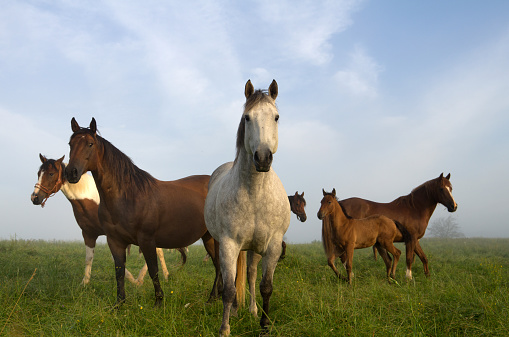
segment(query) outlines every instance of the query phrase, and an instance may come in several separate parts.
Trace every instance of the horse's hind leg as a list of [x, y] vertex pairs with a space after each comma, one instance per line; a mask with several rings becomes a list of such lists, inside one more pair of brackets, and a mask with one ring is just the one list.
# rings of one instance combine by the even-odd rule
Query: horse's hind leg
[[385, 243], [383, 244], [379, 242], [378, 242], [373, 246], [379, 251], [380, 255], [383, 260], [386, 267], [386, 275], [388, 279], [390, 276], [391, 267], [392, 263], [392, 260], [388, 254], [386, 249], [386, 245]]
[[262, 297], [263, 302], [262, 307], [262, 316], [260, 321], [260, 325], [263, 330], [266, 330], [270, 322], [268, 317], [269, 311], [269, 304], [270, 298], [272, 294], [273, 288], [273, 277], [276, 266], [281, 253], [281, 244], [278, 242], [270, 245], [268, 250], [266, 254], [262, 260], [262, 267], [263, 273], [262, 278], [260, 284], [260, 290]]
[[164, 253], [162, 248], [156, 248], [156, 252], [158, 257], [161, 264], [161, 267], [165, 280], [168, 280], [169, 273], [165, 262]]
[[418, 240], [415, 247], [415, 252], [418, 256], [423, 264], [425, 276], [429, 277], [430, 273], [428, 265], [428, 261], [427, 257], [422, 249]]
[[164, 295], [162, 288], [161, 289], [158, 273], [158, 265], [156, 247], [154, 242], [150, 240], [139, 240], [139, 244], [144, 256], [148, 269], [149, 274], [153, 282], [155, 293], [155, 306], [159, 307], [162, 303]]
[[213, 239], [209, 232], [207, 231], [202, 238], [203, 243], [208, 255], [212, 257], [212, 261], [214, 265], [215, 269], [215, 277], [212, 289], [209, 296], [208, 302], [212, 301], [219, 298], [222, 292], [223, 288], [223, 282], [221, 276], [221, 271], [219, 257], [219, 243]]
[[393, 256], [392, 268], [391, 266], [390, 259], [388, 262], [388, 266], [387, 263], [386, 261], [387, 271], [387, 276], [388, 280], [391, 276], [394, 280], [395, 278], [395, 273], [398, 262], [401, 255], [401, 251], [394, 246], [393, 242], [387, 241], [388, 242], [383, 242], [382, 244], [386, 250], [390, 252]]
[[187, 259], [186, 248], [188, 247], [181, 247], [183, 248], [178, 248], [176, 249], [180, 252], [182, 260], [182, 265], [183, 267], [186, 263]]
[[257, 268], [258, 264], [261, 259], [261, 255], [257, 254], [252, 251], [247, 251], [247, 267], [248, 265], [247, 273], [248, 285], [249, 283], [250, 301], [249, 310], [253, 315], [253, 316], [257, 317], [256, 293], [255, 289], [257, 274]]

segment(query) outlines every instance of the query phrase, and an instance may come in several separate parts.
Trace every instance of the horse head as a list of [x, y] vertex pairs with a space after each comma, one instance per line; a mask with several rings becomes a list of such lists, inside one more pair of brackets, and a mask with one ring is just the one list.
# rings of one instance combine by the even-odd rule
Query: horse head
[[304, 198], [304, 191], [303, 193], [299, 195], [297, 190], [294, 196], [289, 196], [291, 210], [297, 217], [301, 222], [306, 222], [307, 218], [305, 211], [306, 202]]
[[38, 181], [31, 196], [31, 200], [34, 205], [41, 205], [43, 208], [47, 199], [59, 191], [63, 183], [63, 173], [62, 162], [65, 156], [62, 156], [59, 160], [48, 159], [40, 153], [39, 157], [42, 163], [38, 171]]
[[256, 171], [261, 172], [269, 172], [273, 157], [278, 147], [278, 124], [279, 116], [275, 101], [278, 94], [278, 88], [277, 83], [274, 79], [268, 89], [268, 94], [260, 90], [255, 90], [250, 80], [248, 80], [245, 86], [245, 93], [246, 101], [244, 111], [237, 135], [237, 154], [242, 146], [253, 161]]
[[325, 219], [324, 218], [332, 213], [334, 209], [334, 205], [333, 203], [338, 200], [336, 200], [336, 192], [334, 187], [332, 191], [332, 192], [329, 193], [322, 189], [323, 195], [320, 208], [317, 214], [317, 217], [321, 220]]
[[65, 170], [65, 176], [70, 183], [77, 183], [80, 179], [83, 173], [92, 170], [97, 167], [98, 156], [97, 141], [96, 135], [97, 129], [95, 118], [92, 118], [89, 128], [84, 128], [80, 127], [75, 118], [72, 118], [71, 123], [73, 134], [70, 139], [69, 143], [70, 147], [70, 155], [69, 162]]
[[450, 181], [450, 173], [444, 178], [443, 173], [437, 178], [438, 182], [437, 201], [443, 205], [447, 208], [449, 212], [455, 212], [457, 209], [457, 205], [452, 194], [452, 185]]

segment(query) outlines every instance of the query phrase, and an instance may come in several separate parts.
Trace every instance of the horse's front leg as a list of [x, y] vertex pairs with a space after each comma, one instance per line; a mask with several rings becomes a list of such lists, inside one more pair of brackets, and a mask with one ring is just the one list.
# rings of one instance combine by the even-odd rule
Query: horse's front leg
[[252, 251], [247, 251], [247, 276], [249, 287], [250, 297], [250, 301], [249, 310], [253, 315], [253, 316], [257, 317], [256, 293], [255, 289], [257, 274], [257, 268], [258, 264], [261, 259], [261, 255], [257, 254]]
[[429, 277], [430, 273], [428, 265], [428, 261], [427, 257], [421, 247], [420, 244], [419, 240], [417, 240], [415, 248], [415, 252], [418, 256], [423, 264], [425, 276]]
[[236, 297], [236, 289], [235, 282], [238, 256], [239, 256], [240, 249], [235, 243], [224, 240], [220, 243], [219, 250], [219, 254], [223, 284], [223, 291], [222, 295], [223, 303], [223, 317], [221, 326], [219, 332], [221, 336], [229, 336], [230, 332], [230, 327], [229, 320], [231, 308]]
[[407, 266], [406, 275], [407, 279], [410, 280], [412, 279], [412, 270], [411, 270], [414, 258], [414, 252], [416, 248], [417, 240], [413, 239], [412, 239], [407, 242], [406, 243], [406, 262]]
[[90, 281], [91, 276], [91, 272], [94, 256], [94, 251], [96, 243], [97, 237], [99, 236], [95, 235], [92, 235], [84, 231], [82, 231], [82, 236], [83, 236], [86, 248], [86, 252], [85, 267], [84, 276], [82, 282], [83, 286], [87, 285]]
[[153, 282], [155, 294], [155, 307], [161, 306], [164, 296], [163, 290], [160, 285], [158, 274], [158, 265], [156, 248], [155, 243], [151, 240], [139, 240], [139, 244], [145, 259], [148, 269], [149, 274]]
[[117, 297], [116, 304], [117, 306], [125, 302], [125, 286], [124, 281], [125, 271], [126, 251], [126, 247], [127, 246], [115, 241], [109, 237], [107, 237], [107, 242], [113, 257], [115, 266], [115, 273], [117, 285]]

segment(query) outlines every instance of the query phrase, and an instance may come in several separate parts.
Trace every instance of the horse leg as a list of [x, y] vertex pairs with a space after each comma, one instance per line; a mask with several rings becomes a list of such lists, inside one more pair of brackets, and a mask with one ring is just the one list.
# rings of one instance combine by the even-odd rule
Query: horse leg
[[148, 270], [148, 267], [146, 262], [140, 271], [138, 276], [135, 280], [134, 278], [130, 272], [129, 272], [126, 267], [126, 278], [136, 285], [143, 285], [144, 281], [144, 278]]
[[262, 316], [260, 321], [260, 325], [263, 330], [267, 330], [270, 321], [268, 317], [269, 311], [269, 303], [270, 299], [273, 289], [273, 277], [277, 262], [281, 254], [281, 245], [279, 242], [275, 243], [270, 245], [268, 250], [266, 254], [262, 260], [262, 267], [263, 273], [262, 278], [260, 284], [260, 290], [262, 297], [263, 302], [262, 307]]
[[393, 257], [392, 268], [389, 260], [387, 272], [387, 276], [388, 280], [391, 276], [394, 280], [395, 278], [395, 273], [398, 262], [401, 255], [401, 251], [393, 245], [395, 244], [389, 240], [381, 243], [385, 249], [385, 250], [390, 252]]
[[334, 272], [338, 278], [342, 278], [342, 277], [337, 269], [335, 265], [335, 261], [337, 257], [336, 256], [335, 254], [331, 254], [330, 256], [329, 254], [327, 261], [329, 266]]
[[97, 236], [91, 235], [83, 231], [82, 230], [82, 234], [85, 242], [86, 248], [86, 254], [85, 267], [84, 276], [81, 284], [84, 286], [88, 284], [90, 280], [91, 274], [92, 264], [93, 262], [95, 245], [96, 245]]
[[[208, 302], [211, 302], [220, 297], [222, 290], [222, 284], [221, 271], [219, 259], [219, 243], [213, 239], [209, 232], [207, 231], [202, 238], [203, 243], [208, 255], [212, 257], [212, 261], [214, 265], [215, 269], [215, 277], [212, 289], [209, 296]], [[186, 255], [183, 248], [181, 254]]]
[[223, 291], [222, 295], [223, 303], [223, 314], [222, 323], [219, 332], [221, 336], [229, 336], [230, 330], [229, 318], [231, 309], [236, 296], [236, 291], [235, 282], [237, 261], [240, 249], [235, 243], [225, 240], [219, 245], [219, 257], [221, 265], [221, 270], [223, 282]]
[[418, 256], [423, 264], [425, 276], [429, 277], [430, 273], [428, 265], [428, 261], [427, 257], [421, 247], [420, 244], [419, 240], [417, 240], [415, 248], [415, 252]]
[[283, 240], [282, 242], [282, 251], [281, 255], [279, 259], [279, 261], [281, 261], [285, 258], [286, 252], [286, 244]]
[[373, 252], [373, 256], [375, 261], [377, 260], [377, 249], [374, 245], [372, 248]]
[[187, 246], [186, 248], [178, 248], [176, 249], [180, 252], [182, 260], [182, 266], [184, 266], [185, 265], [187, 260], [186, 250]]
[[114, 240], [107, 237], [107, 242], [113, 257], [115, 265], [115, 273], [117, 285], [117, 297], [116, 304], [117, 306], [125, 302], [125, 287], [124, 282], [125, 272], [126, 250], [126, 246], [114, 241]]
[[247, 267], [248, 265], [247, 273], [248, 285], [249, 283], [250, 301], [249, 310], [253, 315], [254, 317], [258, 317], [257, 314], [256, 295], [255, 286], [257, 275], [257, 267], [261, 259], [261, 255], [257, 254], [252, 251], [247, 251]]
[[163, 272], [163, 275], [166, 281], [168, 280], [169, 273], [165, 262], [163, 249], [161, 248], [156, 248], [156, 252], [158, 257], [161, 264], [161, 268]]
[[392, 262], [390, 256], [387, 254], [387, 250], [383, 247], [387, 247], [385, 243], [378, 242], [373, 246], [374, 250], [378, 250], [380, 253], [380, 255], [383, 260], [386, 267], [386, 275], [388, 279], [390, 276], [391, 266]]
[[418, 240], [410, 239], [406, 244], [406, 262], [407, 266], [406, 275], [407, 279], [410, 280], [412, 279], [412, 270], [411, 270], [414, 258], [414, 253], [417, 241]]
[[352, 243], [351, 245], [347, 246], [345, 250], [346, 254], [346, 266], [347, 276], [347, 280], [349, 284], [352, 284], [352, 274], [353, 260], [354, 246]]
[[145, 259], [148, 269], [149, 274], [153, 282], [155, 294], [155, 307], [161, 306], [164, 296], [164, 294], [160, 284], [158, 273], [158, 265], [156, 247], [154, 241], [149, 239], [138, 239], [140, 247]]

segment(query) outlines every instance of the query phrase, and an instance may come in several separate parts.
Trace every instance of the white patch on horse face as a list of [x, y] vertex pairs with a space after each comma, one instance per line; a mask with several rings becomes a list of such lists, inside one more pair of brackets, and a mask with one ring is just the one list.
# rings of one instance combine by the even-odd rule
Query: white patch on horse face
[[44, 169], [43, 171], [42, 169], [38, 178], [38, 181], [34, 189], [34, 194], [38, 194], [40, 190], [39, 186], [41, 186], [42, 180], [42, 178], [45, 173]]
[[446, 185], [446, 190], [447, 190], [450, 196], [453, 201], [455, 208], [457, 205], [453, 196], [452, 193], [451, 187], [447, 186]]

